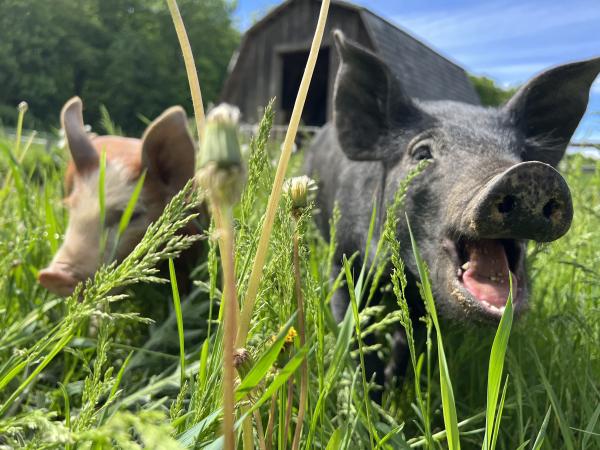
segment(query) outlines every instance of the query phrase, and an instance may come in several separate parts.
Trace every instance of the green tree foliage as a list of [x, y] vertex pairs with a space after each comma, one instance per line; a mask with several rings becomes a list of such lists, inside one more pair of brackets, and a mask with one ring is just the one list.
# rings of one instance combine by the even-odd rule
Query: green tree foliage
[[[191, 101], [182, 58], [170, 15], [164, 0], [0, 0], [0, 122], [12, 126], [16, 117], [15, 107], [22, 100], [28, 101], [30, 107], [26, 127], [46, 128], [58, 126], [59, 111], [65, 101], [73, 95], [81, 96], [86, 106], [86, 118], [98, 129], [101, 104], [106, 106], [113, 120], [129, 133], [139, 132], [145, 126], [140, 116], [152, 118], [172, 104], [181, 104], [191, 113]], [[231, 16], [234, 5], [228, 0], [178, 0], [187, 27], [203, 89], [204, 99], [207, 103], [217, 100], [231, 55], [239, 41], [239, 33], [233, 25]]]
[[475, 88], [480, 98], [481, 102], [484, 106], [499, 106], [506, 102], [516, 91], [516, 88], [503, 89], [492, 80], [484, 76], [476, 76], [470, 75], [469, 77], [471, 82]]

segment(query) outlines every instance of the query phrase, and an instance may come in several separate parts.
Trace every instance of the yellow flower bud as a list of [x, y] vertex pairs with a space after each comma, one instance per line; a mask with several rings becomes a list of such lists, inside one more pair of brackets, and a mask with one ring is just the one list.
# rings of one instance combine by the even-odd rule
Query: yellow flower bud
[[242, 379], [248, 374], [252, 367], [253, 363], [252, 358], [249, 352], [245, 348], [235, 349], [233, 356], [233, 364]]

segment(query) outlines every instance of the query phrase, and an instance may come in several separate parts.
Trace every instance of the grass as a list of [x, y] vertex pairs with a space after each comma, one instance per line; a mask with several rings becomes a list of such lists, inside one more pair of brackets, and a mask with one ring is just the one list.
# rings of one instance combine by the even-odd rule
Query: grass
[[[600, 348], [600, 311], [597, 304], [600, 293], [600, 165], [579, 157], [568, 157], [563, 168], [573, 192], [576, 214], [571, 232], [556, 243], [529, 247], [532, 299], [531, 310], [512, 324], [509, 307], [494, 339], [494, 329], [448, 323], [436, 317], [424, 266], [420, 277], [428, 309], [426, 342], [413, 335], [403, 304], [403, 263], [398, 257], [398, 243], [391, 232], [384, 233], [377, 267], [366, 267], [357, 275], [347, 266], [332, 287], [328, 282], [334, 245], [323, 242], [313, 226], [310, 207], [296, 217], [286, 196], [278, 210], [246, 347], [253, 362], [236, 389], [238, 446], [244, 417], [249, 419], [256, 448], [292, 448], [300, 398], [302, 365], [306, 360], [308, 375], [306, 413], [298, 448], [401, 448], [594, 449], [600, 444]], [[221, 448], [222, 393], [222, 318], [217, 243], [210, 238], [208, 256], [194, 271], [194, 289], [183, 295], [175, 284], [161, 287], [162, 273], [155, 270], [161, 260], [173, 259], [189, 242], [174, 233], [189, 219], [192, 211], [183, 194], [175, 200], [128, 259], [120, 265], [105, 267], [71, 299], [59, 299], [49, 294], [34, 281], [38, 270], [49, 261], [65, 230], [66, 218], [60, 203], [65, 155], [59, 148], [35, 165], [27, 159], [42, 151], [32, 146], [26, 158], [19, 162], [14, 143], [0, 139], [0, 168], [3, 178], [10, 172], [11, 178], [0, 193], [4, 214], [0, 222], [0, 413], [0, 445], [17, 448]], [[236, 282], [238, 294], [245, 291], [274, 171], [268, 132], [274, 116], [268, 108], [256, 138], [249, 143], [248, 181], [239, 205], [234, 209]], [[362, 359], [372, 351], [386, 358], [387, 346], [367, 346], [364, 337], [377, 334], [384, 343], [393, 328], [404, 324], [411, 333], [411, 367], [401, 389], [384, 391], [382, 405], [370, 401], [370, 392], [378, 388], [365, 375]], [[327, 305], [334, 289], [351, 289], [353, 306], [341, 326], [335, 326]], [[288, 330], [297, 326], [294, 235], [305, 312], [306, 344]], [[376, 293], [370, 286], [374, 279], [388, 302], [400, 304], [400, 310], [390, 312], [368, 301]], [[396, 268], [391, 289], [376, 273], [386, 261]], [[397, 195], [397, 204], [388, 209], [389, 231], [400, 218], [402, 195]], [[291, 159], [289, 172], [299, 172], [301, 153]], [[100, 324], [91, 334], [90, 322]]]
[[[279, 147], [268, 139], [274, 113], [268, 105], [256, 137], [249, 142], [248, 179], [239, 204], [225, 218], [217, 212], [207, 233], [207, 255], [192, 272], [193, 289], [181, 291], [174, 274], [178, 255], [199, 237], [180, 237], [176, 231], [194, 218], [199, 199], [191, 183], [176, 196], [134, 251], [121, 264], [104, 266], [68, 299], [55, 298], [36, 284], [36, 276], [59, 246], [67, 219], [60, 203], [66, 155], [59, 148], [45, 152], [26, 138], [26, 146], [0, 138], [0, 205], [4, 211], [0, 229], [0, 446], [10, 448], [171, 448], [350, 449], [464, 448], [501, 449], [591, 449], [600, 446], [600, 311], [597, 304], [600, 293], [600, 165], [576, 156], [562, 163], [573, 192], [576, 215], [569, 235], [553, 244], [529, 247], [532, 304], [530, 313], [513, 323], [510, 298], [498, 329], [446, 322], [437, 315], [426, 268], [414, 239], [411, 243], [418, 265], [421, 291], [426, 311], [424, 333], [417, 336], [406, 303], [404, 266], [395, 234], [408, 184], [423, 166], [401, 182], [394, 200], [386, 209], [386, 218], [371, 266], [352, 272], [353, 255], [347, 255], [342, 273], [331, 273], [336, 240], [335, 224], [343, 210], [333, 213], [329, 245], [321, 240], [312, 221], [312, 207], [295, 209], [287, 193], [280, 202], [284, 177], [299, 173], [303, 155], [290, 153], [296, 127], [290, 127], [277, 168], [271, 163]], [[405, 328], [411, 364], [401, 388], [381, 391], [382, 403], [372, 402], [371, 395], [381, 388], [367, 377], [365, 360], [375, 352], [382, 359], [390, 358], [388, 342], [397, 327]], [[328, 305], [336, 289], [349, 289], [351, 305], [342, 323], [336, 326]], [[168, 1], [186, 58], [188, 73], [196, 73], [176, 2]], [[193, 74], [189, 77], [200, 135], [204, 124], [199, 85]], [[143, 184], [142, 177], [119, 224], [119, 235], [126, 228]], [[231, 315], [241, 313], [235, 353]], [[233, 380], [231, 353], [243, 356]], [[219, 249], [227, 249], [223, 277], [219, 272]], [[366, 249], [376, 234], [374, 209]], [[102, 162], [100, 181], [100, 205], [105, 205]], [[294, 125], [298, 124], [303, 99], [300, 94]], [[391, 283], [383, 277], [385, 267], [393, 268]], [[328, 2], [322, 4], [321, 33]], [[104, 123], [116, 129], [105, 111]], [[219, 240], [225, 228], [232, 239]], [[302, 82], [307, 89], [311, 70]], [[168, 272], [158, 270], [168, 262]]]

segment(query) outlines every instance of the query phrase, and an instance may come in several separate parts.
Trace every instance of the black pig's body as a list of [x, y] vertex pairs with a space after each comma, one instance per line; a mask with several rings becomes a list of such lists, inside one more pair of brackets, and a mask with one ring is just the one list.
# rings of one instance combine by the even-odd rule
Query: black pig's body
[[[562, 158], [569, 140], [586, 108], [589, 88], [600, 69], [600, 58], [555, 68], [529, 81], [503, 108], [486, 108], [449, 101], [419, 102], [409, 98], [383, 62], [369, 52], [345, 40], [341, 33], [336, 33], [336, 42], [342, 62], [337, 76], [334, 98], [334, 119], [316, 137], [306, 157], [307, 172], [319, 181], [317, 224], [327, 238], [329, 221], [335, 202], [339, 205], [341, 217], [338, 223], [336, 261], [340, 264], [343, 256], [360, 252], [356, 267], [362, 265], [372, 209], [376, 205], [378, 215], [369, 258], [374, 255], [386, 208], [393, 199], [400, 182], [425, 158], [431, 163], [410, 185], [404, 206], [423, 257], [429, 267], [438, 313], [453, 320], [497, 321], [503, 312], [508, 290], [508, 277], [512, 277], [515, 310], [519, 312], [527, 306], [527, 285], [524, 266], [526, 240], [552, 241], [568, 231], [573, 213], [569, 190], [563, 179], [553, 168]], [[406, 224], [402, 216], [397, 231], [409, 281], [417, 273]], [[333, 314], [338, 321], [343, 318], [348, 304], [346, 289], [339, 289], [332, 300]], [[413, 288], [408, 302], [418, 303]], [[376, 369], [378, 380], [382, 381], [382, 370]], [[403, 365], [402, 356], [392, 364]], [[395, 354], [404, 354], [402, 347]]]

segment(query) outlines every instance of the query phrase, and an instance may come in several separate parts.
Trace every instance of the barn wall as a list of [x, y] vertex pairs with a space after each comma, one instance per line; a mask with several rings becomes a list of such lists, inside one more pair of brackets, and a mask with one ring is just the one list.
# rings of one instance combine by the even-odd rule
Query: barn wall
[[[309, 49], [319, 14], [320, 2], [315, 0], [296, 0], [284, 5], [279, 12], [268, 17], [248, 32], [242, 44], [236, 65], [227, 82], [221, 99], [240, 107], [243, 122], [254, 122], [258, 120], [262, 109], [270, 99], [279, 95], [282, 71], [279, 53], [284, 51]], [[333, 46], [331, 33], [333, 29], [339, 28], [350, 38], [372, 50], [373, 46], [358, 12], [352, 9], [331, 4], [322, 47], [329, 47]], [[336, 52], [330, 51], [330, 60], [327, 117], [331, 119], [331, 100], [335, 76], [339, 62]], [[276, 102], [276, 108], [280, 104]]]

